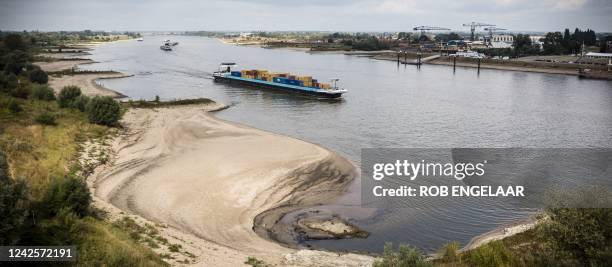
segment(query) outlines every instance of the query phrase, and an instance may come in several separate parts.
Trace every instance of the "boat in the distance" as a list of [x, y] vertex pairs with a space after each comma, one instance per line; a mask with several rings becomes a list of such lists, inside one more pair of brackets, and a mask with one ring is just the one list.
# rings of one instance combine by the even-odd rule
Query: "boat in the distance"
[[145, 40], [141, 37], [136, 39], [138, 42], [141, 42]]
[[165, 44], [161, 46], [160, 45], [160, 49], [166, 51], [172, 51], [172, 47], [170, 45], [166, 44]]
[[173, 42], [169, 39], [165, 39], [167, 40], [164, 40], [164, 44], [170, 46], [175, 46], [179, 44], [179, 42]]
[[235, 70], [237, 65], [234, 63], [222, 63], [217, 71], [213, 73], [213, 79], [217, 82], [224, 82], [250, 85], [263, 88], [274, 89], [280, 91], [312, 95], [328, 98], [337, 98], [342, 96], [348, 90], [337, 87], [337, 79], [332, 80], [333, 85], [329, 83], [323, 83], [309, 76], [298, 76], [287, 73], [268, 72], [267, 70]]

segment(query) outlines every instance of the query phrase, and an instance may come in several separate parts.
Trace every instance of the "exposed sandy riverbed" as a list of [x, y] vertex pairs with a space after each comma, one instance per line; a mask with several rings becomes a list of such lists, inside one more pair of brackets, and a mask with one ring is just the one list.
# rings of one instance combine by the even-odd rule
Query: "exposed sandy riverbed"
[[48, 84], [58, 93], [64, 86], [74, 85], [80, 87], [83, 94], [91, 96], [110, 96], [116, 98], [124, 97], [123, 95], [115, 91], [109, 89], [99, 84], [99, 81], [105, 79], [129, 77], [127, 75], [110, 71], [109, 73], [92, 73], [69, 75], [64, 75], [57, 77], [50, 76]]
[[219, 105], [198, 105], [151, 109], [130, 109], [124, 116], [122, 124], [125, 128], [112, 145], [114, 153], [112, 164], [94, 173], [89, 181], [98, 202], [106, 202], [128, 213], [137, 214], [147, 220], [168, 225], [189, 237], [194, 246], [197, 264], [212, 266], [226, 265], [231, 266], [242, 265], [248, 256], [254, 256], [267, 262], [285, 265], [344, 266], [370, 265], [373, 259], [369, 256], [312, 251], [305, 252], [284, 247], [261, 237], [253, 231], [255, 216], [267, 210], [282, 206], [292, 205], [299, 206], [324, 202], [338, 196], [350, 181], [346, 175], [354, 170], [350, 163], [327, 150], [310, 143], [220, 120], [209, 114], [208, 110], [219, 108]]
[[[35, 62], [34, 64], [38, 65], [40, 68], [46, 72], [57, 72], [65, 70], [69, 70], [75, 68], [77, 65], [94, 63], [94, 61], [89, 59], [66, 59], [65, 57], [61, 57], [62, 54], [54, 54], [55, 56], [54, 58], [59, 60], [44, 62]], [[67, 53], [66, 56], [70, 55], [70, 53]]]

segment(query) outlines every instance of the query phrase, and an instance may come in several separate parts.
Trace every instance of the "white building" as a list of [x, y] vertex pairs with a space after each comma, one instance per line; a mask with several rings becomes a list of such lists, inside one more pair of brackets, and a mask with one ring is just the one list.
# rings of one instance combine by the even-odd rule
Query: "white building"
[[490, 48], [512, 48], [512, 43], [506, 42], [497, 42], [493, 41], [495, 42], [491, 42], [490, 46], [492, 47]]
[[546, 37], [542, 36], [529, 36], [530, 40], [531, 40], [532, 44], [537, 44], [542, 43], [542, 40]]
[[492, 38], [491, 42], [498, 42], [513, 43], [514, 39], [514, 36], [512, 35], [493, 35]]
[[585, 54], [584, 57], [588, 58], [597, 59], [601, 58], [602, 59], [612, 59], [612, 53], [603, 53], [589, 52]]

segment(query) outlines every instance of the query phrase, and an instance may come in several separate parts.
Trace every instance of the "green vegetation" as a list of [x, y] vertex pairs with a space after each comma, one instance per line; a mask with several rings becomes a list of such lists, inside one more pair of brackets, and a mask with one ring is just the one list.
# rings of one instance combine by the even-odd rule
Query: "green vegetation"
[[139, 108], [152, 108], [170, 106], [184, 105], [205, 104], [211, 104], [216, 102], [206, 98], [189, 99], [179, 100], [163, 101], [159, 101], [156, 97], [156, 100], [152, 101], [147, 101], [143, 100], [133, 101], [131, 100], [124, 104], [128, 107]]
[[75, 86], [66, 86], [61, 89], [61, 90], [57, 98], [59, 106], [59, 107], [64, 108], [74, 107], [74, 103], [76, 99], [80, 96], [81, 96], [81, 91], [79, 87]]
[[446, 262], [454, 262], [459, 261], [460, 263], [460, 257], [459, 252], [460, 246], [459, 242], [455, 241], [453, 241], [448, 243], [443, 246], [440, 252], [441, 252], [442, 257], [441, 259]]
[[29, 72], [29, 78], [32, 82], [40, 84], [46, 84], [48, 81], [48, 77], [46, 73], [39, 68], [37, 67], [30, 71]]
[[121, 109], [119, 103], [110, 97], [105, 97], [97, 96], [92, 98], [87, 105], [86, 109], [88, 116], [90, 122], [102, 125], [111, 126], [116, 126], [122, 114]]
[[55, 116], [52, 115], [48, 113], [41, 113], [43, 114], [39, 114], [35, 119], [35, 121], [41, 124], [46, 125], [54, 125], [56, 124], [55, 120]]
[[431, 263], [426, 261], [422, 253], [415, 248], [409, 246], [401, 243], [397, 251], [394, 250], [391, 243], [387, 243], [384, 247], [383, 255], [381, 260], [374, 262], [374, 267], [419, 267], [432, 266]]
[[612, 258], [612, 210], [604, 208], [551, 208], [546, 210], [547, 219], [534, 229], [500, 240], [491, 242], [472, 250], [458, 253], [455, 246], [445, 246], [442, 250], [441, 257], [433, 261], [434, 265], [447, 266], [607, 266]]
[[51, 89], [48, 85], [42, 84], [33, 84], [32, 89], [31, 97], [38, 100], [52, 101], [56, 99], [52, 87]]
[[[0, 245], [75, 245], [78, 250], [78, 261], [73, 265], [86, 266], [161, 266], [166, 265], [156, 254], [129, 237], [123, 229], [110, 225], [99, 217], [92, 206], [90, 193], [81, 174], [82, 167], [77, 159], [80, 146], [84, 141], [100, 139], [109, 133], [109, 127], [89, 123], [87, 114], [71, 107], [62, 108], [55, 98], [53, 92], [44, 82], [38, 68], [30, 66], [30, 61], [35, 51], [32, 40], [17, 34], [0, 35], [0, 119], [0, 215]], [[78, 97], [67, 102], [75, 103]]]
[[251, 256], [250, 255], [244, 263], [245, 264], [249, 265], [253, 267], [266, 267], [271, 266], [267, 264], [262, 260], [260, 260], [255, 257]]
[[612, 255], [612, 209], [606, 208], [567, 208], [589, 204], [598, 203], [608, 206], [611, 200], [608, 192], [602, 189], [593, 188], [571, 193], [556, 193], [551, 205], [539, 219], [540, 223], [536, 227], [521, 233], [499, 240], [491, 242], [471, 250], [461, 252], [459, 242], [451, 242], [444, 245], [438, 252], [436, 258], [427, 262], [419, 251], [406, 245], [401, 245], [396, 252], [390, 244], [385, 245], [383, 255], [374, 265], [379, 267], [386, 266], [400, 267], [425, 266], [473, 266], [477, 267], [508, 266], [608, 266]]

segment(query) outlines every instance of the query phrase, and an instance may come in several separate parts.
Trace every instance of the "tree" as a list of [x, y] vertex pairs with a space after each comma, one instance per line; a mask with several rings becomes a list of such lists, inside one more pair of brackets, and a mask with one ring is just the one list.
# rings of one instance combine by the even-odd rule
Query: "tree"
[[73, 103], [76, 99], [78, 97], [81, 95], [81, 91], [79, 87], [75, 86], [66, 86], [61, 89], [61, 90], [58, 96], [58, 103], [61, 108], [64, 108], [73, 107]]
[[526, 34], [519, 34], [515, 36], [513, 45], [514, 47], [515, 56], [519, 57], [522, 56], [526, 55], [535, 54], [539, 52], [539, 48], [534, 47], [532, 44], [530, 36]]
[[96, 96], [90, 100], [88, 104], [86, 109], [88, 116], [90, 122], [102, 125], [111, 126], [117, 125], [119, 120], [121, 116], [121, 108], [118, 102], [110, 97], [104, 97]]
[[547, 54], [552, 55], [561, 54], [564, 49], [563, 49], [562, 45], [563, 37], [561, 33], [559, 32], [551, 32], [547, 33], [544, 39], [543, 44], [544, 53]]

